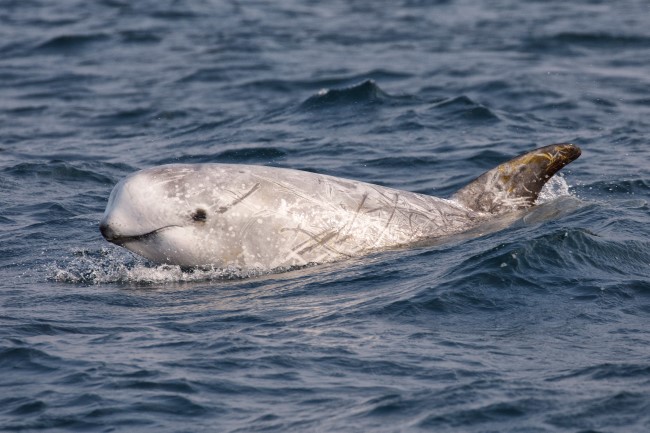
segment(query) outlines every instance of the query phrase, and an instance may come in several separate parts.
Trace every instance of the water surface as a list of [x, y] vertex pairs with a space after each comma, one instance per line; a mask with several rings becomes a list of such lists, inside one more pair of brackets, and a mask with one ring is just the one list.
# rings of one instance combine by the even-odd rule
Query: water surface
[[[4, 0], [0, 18], [0, 430], [13, 431], [413, 432], [645, 432], [650, 430], [650, 214], [650, 156], [647, 140], [650, 123], [650, 10], [647, 2], [555, 1], [386, 1], [282, 2]], [[584, 153], [545, 194], [544, 203], [507, 227], [489, 235], [276, 274], [243, 278], [232, 270], [186, 273], [172, 267], [157, 267], [103, 241], [97, 226], [113, 184], [135, 170], [172, 162], [220, 162], [272, 165], [311, 171], [446, 197], [484, 171], [520, 153], [554, 142], [574, 142]]]

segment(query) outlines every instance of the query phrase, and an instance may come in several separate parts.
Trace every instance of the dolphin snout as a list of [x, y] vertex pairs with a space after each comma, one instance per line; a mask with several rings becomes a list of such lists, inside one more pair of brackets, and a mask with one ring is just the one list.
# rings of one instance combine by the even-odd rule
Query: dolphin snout
[[102, 235], [106, 240], [111, 242], [115, 240], [117, 236], [113, 230], [108, 223], [104, 220], [100, 222], [99, 227], [100, 231]]

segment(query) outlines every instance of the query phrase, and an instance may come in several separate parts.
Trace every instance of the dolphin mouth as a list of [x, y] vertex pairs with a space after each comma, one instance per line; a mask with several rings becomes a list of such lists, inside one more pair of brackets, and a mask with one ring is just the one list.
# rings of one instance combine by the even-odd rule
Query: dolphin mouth
[[172, 227], [176, 227], [175, 225], [171, 225], [162, 227], [143, 234], [126, 236], [120, 235], [114, 232], [108, 225], [104, 224], [100, 224], [100, 231], [103, 237], [108, 241], [117, 245], [122, 246], [128, 243], [133, 242], [145, 242], [151, 239], [155, 236], [162, 231]]

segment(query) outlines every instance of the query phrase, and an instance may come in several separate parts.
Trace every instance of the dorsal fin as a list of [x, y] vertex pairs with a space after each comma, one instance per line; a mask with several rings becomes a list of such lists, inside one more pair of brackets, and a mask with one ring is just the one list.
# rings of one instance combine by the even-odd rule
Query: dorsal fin
[[454, 194], [451, 199], [475, 211], [497, 214], [511, 210], [527, 208], [533, 205], [545, 183], [560, 169], [580, 156], [581, 152], [580, 148], [572, 144], [553, 144], [532, 151], [506, 162], [483, 174]]

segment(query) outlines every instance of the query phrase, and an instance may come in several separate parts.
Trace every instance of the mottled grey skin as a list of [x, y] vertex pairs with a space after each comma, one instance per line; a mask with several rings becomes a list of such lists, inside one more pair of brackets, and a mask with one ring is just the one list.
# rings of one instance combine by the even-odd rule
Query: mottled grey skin
[[579, 149], [570, 145], [554, 145], [532, 152], [491, 170], [460, 191], [450, 200], [302, 171], [260, 166], [216, 164], [177, 164], [151, 168], [135, 173], [118, 183], [112, 192], [100, 228], [105, 238], [153, 261], [190, 267], [209, 266], [267, 270], [307, 264], [329, 262], [385, 249], [400, 247], [467, 231], [500, 213], [532, 205], [543, 184], [561, 167], [579, 155]]
[[452, 196], [452, 200], [456, 201], [475, 211], [496, 214], [518, 209], [523, 209], [534, 205], [543, 186], [560, 169], [580, 156], [581, 151], [578, 147], [571, 144], [555, 144], [537, 149], [508, 161], [485, 173], [457, 192]]

